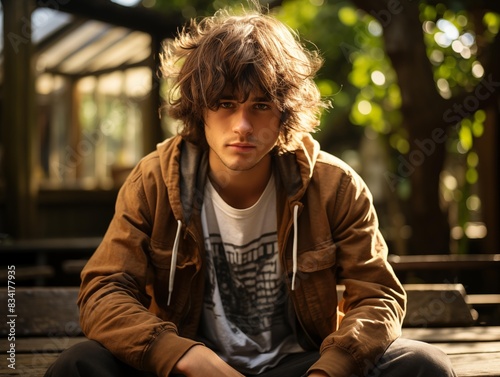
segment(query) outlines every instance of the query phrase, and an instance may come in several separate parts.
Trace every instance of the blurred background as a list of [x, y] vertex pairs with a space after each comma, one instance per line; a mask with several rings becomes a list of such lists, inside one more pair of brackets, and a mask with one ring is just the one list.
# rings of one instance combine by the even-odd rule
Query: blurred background
[[[326, 61], [316, 81], [323, 96], [330, 98], [334, 107], [323, 114], [321, 129], [314, 135], [324, 149], [343, 159], [362, 175], [373, 194], [381, 228], [393, 257], [436, 255], [448, 256], [497, 254], [499, 249], [499, 215], [500, 34], [500, 2], [463, 0], [424, 1], [398, 0], [285, 0], [267, 3], [271, 12], [299, 33], [307, 47], [318, 48]], [[2, 0], [1, 18], [0, 97], [0, 249], [3, 258], [26, 268], [26, 284], [77, 284], [82, 262], [94, 250], [112, 218], [117, 191], [132, 167], [160, 141], [176, 132], [174, 124], [158, 112], [166, 85], [158, 76], [158, 56], [163, 40], [170, 38], [191, 18], [213, 14], [218, 8], [241, 5], [241, 1], [219, 0]], [[470, 291], [500, 293], [499, 267], [488, 269], [486, 262], [477, 270], [449, 267], [447, 272], [405, 271], [405, 281], [464, 282]]]

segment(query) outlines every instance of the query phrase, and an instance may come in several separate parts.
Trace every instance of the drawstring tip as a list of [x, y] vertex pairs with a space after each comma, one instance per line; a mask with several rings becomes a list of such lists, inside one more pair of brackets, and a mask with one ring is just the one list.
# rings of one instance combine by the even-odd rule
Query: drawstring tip
[[167, 305], [168, 307], [170, 304], [172, 292], [169, 292], [168, 296]]
[[179, 240], [182, 227], [182, 224], [181, 220], [177, 220], [177, 230], [172, 250], [171, 265], [170, 271], [168, 291], [169, 293], [167, 302], [167, 306], [171, 305], [170, 304], [171, 296], [174, 289], [174, 285], [176, 268], [177, 259], [179, 244]]

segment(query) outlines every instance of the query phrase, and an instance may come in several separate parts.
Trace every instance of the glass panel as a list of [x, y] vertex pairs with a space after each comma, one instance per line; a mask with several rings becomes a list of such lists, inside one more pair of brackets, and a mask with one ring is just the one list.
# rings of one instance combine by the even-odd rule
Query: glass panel
[[36, 62], [38, 74], [36, 83], [37, 99], [39, 108], [38, 119], [40, 134], [40, 159], [41, 185], [46, 188], [65, 188], [106, 189], [121, 185], [124, 177], [143, 155], [143, 130], [148, 102], [152, 84], [152, 70], [148, 67], [151, 51], [151, 37], [147, 34], [90, 20], [74, 26], [71, 32], [50, 40], [50, 35], [44, 40]]

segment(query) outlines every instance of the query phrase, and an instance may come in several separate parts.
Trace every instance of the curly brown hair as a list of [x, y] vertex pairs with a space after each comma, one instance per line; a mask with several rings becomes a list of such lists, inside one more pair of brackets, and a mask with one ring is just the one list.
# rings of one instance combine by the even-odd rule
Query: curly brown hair
[[319, 124], [321, 109], [329, 106], [329, 102], [323, 100], [313, 79], [323, 62], [317, 50], [307, 50], [300, 42], [297, 34], [274, 17], [263, 13], [262, 9], [244, 10], [243, 14], [235, 15], [226, 9], [218, 11], [214, 16], [205, 18], [200, 21], [192, 20], [188, 27], [184, 27], [175, 39], [165, 44], [161, 62], [161, 71], [164, 77], [173, 81], [165, 107], [171, 117], [181, 121], [182, 125], [179, 132], [185, 139], [206, 148], [203, 117], [207, 109], [216, 110], [224, 91], [227, 87], [244, 102], [249, 96], [251, 92], [260, 91], [276, 104], [282, 115], [279, 138], [276, 146], [278, 153], [295, 150], [301, 134], [315, 131]]

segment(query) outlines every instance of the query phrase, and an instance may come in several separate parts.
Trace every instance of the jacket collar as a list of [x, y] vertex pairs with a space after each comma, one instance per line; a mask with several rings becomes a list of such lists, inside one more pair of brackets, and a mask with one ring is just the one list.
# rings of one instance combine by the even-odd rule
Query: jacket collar
[[[207, 153], [192, 143], [185, 141], [178, 135], [159, 144], [157, 149], [160, 157], [163, 178], [168, 190], [168, 195], [175, 218], [188, 224], [193, 213], [200, 213], [203, 201], [204, 189], [208, 172], [208, 158]], [[312, 177], [315, 165], [319, 152], [319, 145], [310, 134], [305, 134], [302, 138], [298, 149], [273, 158], [276, 171], [290, 201], [298, 201], [303, 195]]]
[[179, 185], [184, 216], [184, 220], [187, 224], [191, 217], [193, 210], [200, 213], [203, 201], [205, 183], [208, 176], [208, 154], [190, 142], [181, 142], [181, 148], [180, 175], [180, 180]]
[[289, 200], [294, 201], [300, 200], [309, 184], [312, 177], [317, 158], [320, 150], [318, 142], [312, 138], [311, 134], [305, 134], [301, 140], [299, 148], [293, 152], [286, 153], [275, 158], [275, 164], [277, 168], [280, 179], [287, 193]]

